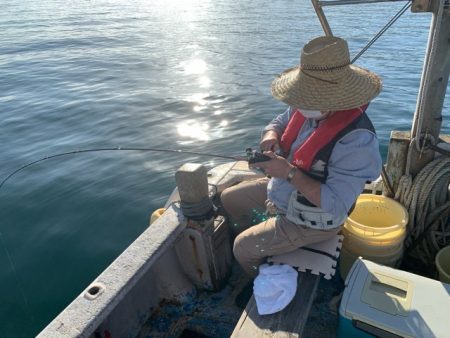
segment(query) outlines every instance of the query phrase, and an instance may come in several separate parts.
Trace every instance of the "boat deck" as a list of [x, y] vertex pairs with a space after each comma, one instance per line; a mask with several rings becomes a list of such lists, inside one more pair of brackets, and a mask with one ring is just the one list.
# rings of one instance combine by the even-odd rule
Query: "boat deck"
[[149, 319], [144, 325], [138, 336], [141, 338], [148, 337], [230, 337], [231, 334], [243, 310], [236, 305], [235, 300], [236, 298], [250, 281], [248, 277], [244, 275], [241, 269], [234, 264], [232, 273], [225, 287], [218, 292], [200, 291], [189, 301], [183, 304], [171, 303], [163, 302], [160, 307]]
[[295, 296], [288, 306], [281, 311], [270, 315], [259, 315], [256, 303], [254, 296], [252, 296], [248, 304], [234, 330], [231, 337], [234, 338], [260, 337], [301, 337], [307, 322], [311, 307], [316, 294], [318, 285], [321, 277], [310, 273], [299, 273], [297, 291]]
[[[242, 297], [242, 291], [250, 281], [242, 272], [239, 267], [235, 265], [231, 276], [226, 286], [219, 292], [200, 291], [191, 301], [184, 304], [168, 303], [162, 303], [160, 308], [152, 315], [142, 328], [138, 337], [180, 337], [184, 338], [193, 337], [215, 337], [219, 338], [232, 337], [250, 337], [244, 329], [239, 336], [236, 331], [246, 316], [248, 328], [253, 331], [252, 322], [268, 334], [273, 327], [289, 329], [293, 323], [293, 318], [282, 316], [273, 316], [272, 320], [267, 320], [268, 316], [261, 317], [256, 314], [256, 306], [250, 292], [246, 295], [249, 301], [245, 310], [236, 306], [236, 297]], [[327, 338], [332, 338], [336, 337], [338, 318], [337, 312], [339, 297], [344, 288], [342, 279], [337, 275], [329, 280], [320, 278], [315, 288], [315, 296], [304, 328], [301, 337], [312, 338], [320, 337]], [[293, 302], [303, 302], [299, 297], [302, 292], [298, 292]], [[314, 282], [316, 278], [304, 278], [308, 283]], [[302, 311], [302, 306], [292, 313], [293, 316], [299, 314], [298, 310]], [[285, 309], [290, 313], [291, 304]], [[317, 277], [307, 273], [306, 276]], [[299, 287], [303, 285], [300, 280]]]

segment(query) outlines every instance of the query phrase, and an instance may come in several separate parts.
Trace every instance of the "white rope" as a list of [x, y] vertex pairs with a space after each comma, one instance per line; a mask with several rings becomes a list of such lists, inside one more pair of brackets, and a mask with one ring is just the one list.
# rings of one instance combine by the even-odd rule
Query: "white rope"
[[413, 245], [417, 245], [414, 249], [415, 255], [425, 262], [433, 261], [437, 251], [444, 246], [450, 243], [450, 225], [449, 221], [450, 213], [449, 185], [450, 181], [450, 158], [438, 157], [423, 168], [412, 181], [410, 174], [407, 174], [401, 177], [395, 197], [408, 210], [409, 216], [408, 228], [407, 230], [408, 236], [405, 242], [407, 248]]

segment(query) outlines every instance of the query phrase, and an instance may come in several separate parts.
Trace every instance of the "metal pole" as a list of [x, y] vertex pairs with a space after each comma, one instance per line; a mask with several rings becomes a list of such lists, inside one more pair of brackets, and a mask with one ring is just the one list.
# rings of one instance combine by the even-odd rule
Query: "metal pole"
[[441, 0], [432, 0], [432, 10], [433, 14], [428, 43], [416, 108], [411, 133], [411, 137], [417, 141], [409, 146], [413, 148], [410, 150], [410, 173], [413, 177], [429, 162], [434, 158], [434, 151], [428, 151], [422, 147], [424, 137], [428, 136], [428, 139], [438, 140], [442, 122], [442, 109], [447, 87], [450, 70], [450, 18], [446, 9], [440, 8]]
[[311, 0], [316, 13], [324, 31], [326, 36], [333, 36], [332, 32], [324, 13], [320, 4], [318, 0]]
[[323, 7], [328, 6], [344, 5], [365, 4], [370, 4], [384, 2], [390, 2], [409, 1], [407, 0], [331, 0], [327, 1], [318, 1], [318, 4]]

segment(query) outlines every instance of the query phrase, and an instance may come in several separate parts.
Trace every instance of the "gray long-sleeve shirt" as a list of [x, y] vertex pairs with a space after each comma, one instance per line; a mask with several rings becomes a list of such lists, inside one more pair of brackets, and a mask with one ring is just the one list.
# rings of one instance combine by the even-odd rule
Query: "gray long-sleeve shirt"
[[[346, 215], [356, 199], [363, 189], [366, 181], [374, 180], [380, 176], [382, 161], [379, 150], [379, 144], [376, 135], [367, 130], [359, 129], [347, 134], [336, 143], [329, 159], [328, 166], [328, 176], [325, 183], [321, 185], [321, 208], [325, 211], [336, 216]], [[268, 187], [268, 198], [280, 209], [286, 212], [289, 199], [295, 187], [284, 179], [278, 178], [271, 178]], [[317, 126], [317, 121], [308, 118], [303, 125], [296, 139], [292, 145], [287, 158], [290, 162], [295, 152], [311, 134]], [[295, 110], [288, 108], [284, 113], [277, 116], [265, 127], [263, 131], [274, 130], [281, 137], [288, 123], [291, 116]]]

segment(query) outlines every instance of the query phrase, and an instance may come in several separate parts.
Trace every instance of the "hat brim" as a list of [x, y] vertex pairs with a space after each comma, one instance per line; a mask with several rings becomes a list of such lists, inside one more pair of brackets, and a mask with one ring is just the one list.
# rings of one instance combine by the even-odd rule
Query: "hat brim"
[[302, 72], [299, 67], [292, 68], [285, 71], [274, 80], [272, 84], [272, 95], [277, 99], [287, 104], [296, 108], [322, 111], [329, 110], [336, 111], [349, 109], [357, 107], [369, 102], [381, 92], [382, 86], [381, 78], [376, 74], [358, 66], [350, 65], [340, 75], [338, 80], [323, 76], [323, 79], [320, 78], [322, 72], [315, 72], [312, 76], [307, 72]]

